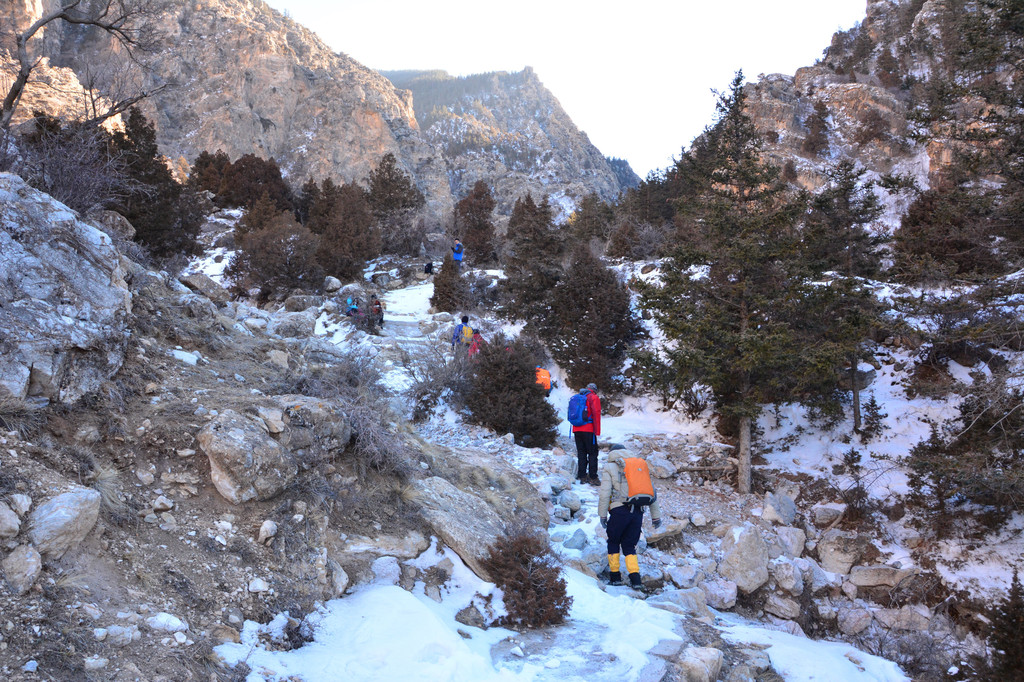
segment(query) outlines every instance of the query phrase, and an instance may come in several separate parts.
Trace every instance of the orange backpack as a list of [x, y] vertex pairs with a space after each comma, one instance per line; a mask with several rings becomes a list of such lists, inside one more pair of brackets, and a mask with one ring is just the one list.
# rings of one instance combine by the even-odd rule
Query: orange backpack
[[648, 506], [656, 500], [657, 496], [652, 483], [648, 463], [643, 459], [638, 457], [622, 458], [620, 464], [626, 484], [625, 497], [624, 501], [625, 505]]

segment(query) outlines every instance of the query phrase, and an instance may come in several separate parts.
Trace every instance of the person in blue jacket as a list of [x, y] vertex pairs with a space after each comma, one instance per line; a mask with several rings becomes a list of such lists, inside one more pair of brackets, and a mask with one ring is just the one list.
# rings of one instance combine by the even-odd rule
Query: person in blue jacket
[[452, 247], [453, 257], [457, 268], [461, 268], [461, 266], [464, 254], [464, 248], [462, 244], [460, 239], [456, 238], [454, 246]]

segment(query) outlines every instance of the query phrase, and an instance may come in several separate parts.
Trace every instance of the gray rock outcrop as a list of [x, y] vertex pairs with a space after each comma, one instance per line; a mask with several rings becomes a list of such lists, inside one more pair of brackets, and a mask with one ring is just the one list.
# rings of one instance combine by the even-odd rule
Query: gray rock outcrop
[[213, 483], [222, 496], [234, 504], [239, 504], [251, 500], [265, 500], [274, 497], [286, 488], [294, 479], [298, 472], [298, 467], [290, 452], [285, 449], [254, 421], [231, 410], [226, 410], [204, 427], [197, 435], [197, 440], [209, 459]]
[[42, 564], [42, 558], [38, 551], [30, 545], [21, 545], [14, 550], [0, 563], [6, 581], [13, 594], [20, 595], [27, 591], [35, 582], [41, 572]]
[[423, 517], [443, 542], [459, 555], [469, 568], [486, 580], [489, 575], [480, 562], [487, 556], [489, 546], [505, 532], [506, 526], [501, 517], [480, 497], [463, 491], [444, 479], [435, 476], [413, 483]]
[[769, 555], [768, 547], [757, 528], [747, 524], [742, 526], [734, 526], [725, 535], [722, 542], [723, 559], [719, 565], [719, 575], [735, 583], [739, 589], [745, 593], [753, 592], [766, 583], [769, 577], [768, 567]]
[[38, 552], [48, 558], [58, 558], [79, 544], [94, 527], [99, 515], [101, 496], [99, 492], [90, 488], [80, 488], [56, 496], [36, 508], [29, 516], [28, 536]]
[[122, 366], [124, 359], [131, 302], [121, 259], [109, 236], [79, 219], [76, 214], [52, 198], [28, 186], [19, 176], [0, 172], [0, 372], [0, 392], [19, 398], [37, 398], [71, 404], [87, 393], [95, 390]]

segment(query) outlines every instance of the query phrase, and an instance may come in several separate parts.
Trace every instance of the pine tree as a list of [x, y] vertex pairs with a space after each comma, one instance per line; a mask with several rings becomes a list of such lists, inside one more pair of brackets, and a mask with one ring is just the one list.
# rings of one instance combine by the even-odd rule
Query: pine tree
[[569, 218], [568, 224], [572, 232], [572, 239], [578, 242], [588, 243], [593, 239], [607, 240], [609, 236], [609, 230], [614, 218], [614, 213], [611, 207], [600, 199], [596, 193], [592, 193], [585, 196], [576, 210]]
[[159, 257], [193, 254], [198, 248], [196, 240], [202, 223], [203, 216], [194, 189], [184, 188], [176, 182], [159, 152], [155, 129], [138, 108], [133, 108], [128, 115], [124, 131], [114, 134], [112, 144], [125, 163], [127, 172], [135, 186], [124, 198], [120, 210], [136, 229], [136, 239], [145, 244]]
[[238, 235], [236, 243], [237, 249], [228, 268], [228, 273], [244, 291], [258, 286], [262, 297], [266, 297], [276, 290], [299, 288], [309, 289], [318, 282], [321, 274], [316, 257], [319, 239], [306, 228], [298, 224], [290, 212], [279, 212], [261, 228]]
[[629, 292], [612, 271], [608, 268], [584, 245], [580, 245], [574, 253], [567, 271], [552, 293], [550, 315], [541, 323], [541, 334], [557, 364], [568, 373], [567, 384], [576, 390], [592, 382], [604, 387], [613, 386], [613, 376], [618, 374], [625, 356], [628, 341], [634, 336], [637, 326], [630, 309]]
[[883, 209], [873, 189], [873, 184], [864, 180], [866, 169], [858, 169], [853, 162], [845, 160], [824, 170], [828, 185], [814, 197], [804, 232], [804, 247], [811, 269], [818, 271], [836, 271], [848, 277], [860, 276], [869, 277], [877, 273], [879, 260], [876, 249], [884, 240], [867, 229], [881, 216]]
[[1015, 567], [1010, 587], [1005, 599], [993, 605], [989, 612], [990, 628], [989, 645], [991, 649], [991, 670], [993, 678], [1006, 682], [1024, 682], [1024, 663], [1020, 655], [1024, 647], [1024, 591], [1019, 580], [1018, 573]]
[[787, 192], [776, 168], [762, 161], [760, 139], [744, 109], [746, 101], [741, 72], [733, 81], [729, 92], [719, 94], [718, 119], [677, 163], [676, 169], [687, 188], [687, 202], [679, 202], [680, 213], [699, 239], [680, 248], [663, 268], [663, 285], [645, 289], [644, 300], [667, 339], [676, 342], [668, 357], [682, 386], [696, 379], [712, 388], [720, 411], [738, 424], [739, 491], [750, 492], [750, 442], [753, 423], [763, 404], [791, 394], [807, 367], [832, 365], [837, 358], [821, 358], [817, 349], [800, 343], [802, 337], [792, 323], [794, 314], [800, 312], [805, 285], [798, 275], [798, 237], [795, 226], [803, 210], [802, 202]]
[[230, 159], [224, 151], [220, 150], [212, 154], [205, 150], [199, 154], [193, 165], [189, 177], [189, 184], [199, 191], [207, 191], [214, 195], [219, 191], [223, 178], [224, 170], [230, 163]]
[[553, 443], [557, 435], [555, 430], [558, 420], [553, 407], [546, 399], [544, 390], [536, 382], [535, 371], [537, 359], [521, 339], [509, 340], [499, 336], [490, 341], [470, 362], [473, 373], [470, 389], [467, 393], [467, 403], [474, 421], [491, 428], [500, 433], [513, 433], [518, 444], [530, 447], [545, 447]]
[[273, 220], [277, 218], [281, 212], [270, 198], [267, 192], [263, 192], [259, 198], [244, 212], [242, 217], [235, 226], [235, 232], [236, 236], [245, 234], [263, 229]]
[[509, 223], [506, 252], [502, 256], [507, 277], [505, 283], [510, 299], [510, 316], [522, 319], [539, 318], [547, 314], [547, 296], [557, 283], [561, 273], [559, 262], [560, 243], [553, 226], [550, 206], [546, 197], [539, 205], [535, 203], [530, 193], [516, 201]]
[[430, 299], [431, 306], [440, 311], [453, 313], [457, 311], [466, 309], [470, 301], [470, 293], [468, 285], [461, 275], [461, 270], [456, 264], [451, 254], [446, 254], [440, 270], [434, 278], [434, 292]]
[[823, 102], [819, 100], [815, 104], [813, 113], [808, 118], [806, 122], [808, 133], [803, 142], [801, 147], [803, 152], [809, 155], [816, 156], [828, 147], [828, 140], [827, 135], [828, 127], [827, 123], [828, 111], [826, 106]]
[[462, 239], [466, 251], [473, 255], [474, 263], [491, 263], [496, 257], [494, 243], [494, 227], [492, 216], [496, 202], [486, 181], [478, 180], [468, 195], [457, 203], [455, 209], [455, 233]]
[[247, 208], [253, 204], [263, 193], [267, 193], [281, 211], [292, 210], [291, 191], [282, 176], [280, 168], [274, 159], [263, 159], [253, 154], [246, 154], [224, 167], [221, 183], [215, 200], [218, 205]]
[[381, 246], [379, 233], [363, 190], [355, 184], [337, 186], [328, 178], [322, 182], [317, 200], [309, 209], [309, 229], [320, 237], [317, 259], [326, 274], [346, 280], [355, 278], [369, 260], [379, 255]]
[[370, 174], [367, 180], [368, 189], [366, 193], [367, 202], [377, 222], [385, 251], [393, 253], [414, 253], [422, 243], [422, 234], [415, 231], [414, 212], [425, 204], [424, 195], [415, 186], [408, 175], [399, 168], [396, 157], [391, 153], [387, 153], [382, 158], [379, 164]]

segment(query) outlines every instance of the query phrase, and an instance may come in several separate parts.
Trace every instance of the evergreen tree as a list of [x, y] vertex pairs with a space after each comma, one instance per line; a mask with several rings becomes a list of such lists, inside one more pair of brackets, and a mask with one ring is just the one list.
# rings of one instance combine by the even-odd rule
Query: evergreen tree
[[265, 160], [253, 154], [247, 154], [224, 167], [221, 183], [215, 200], [218, 205], [248, 208], [265, 192], [272, 199], [280, 211], [292, 210], [291, 191], [281, 175], [281, 170], [274, 159]]
[[489, 427], [500, 433], [513, 433], [518, 444], [530, 447], [547, 447], [555, 441], [558, 419], [552, 406], [546, 399], [544, 389], [536, 383], [535, 370], [538, 360], [524, 342], [518, 339], [513, 341], [498, 336], [485, 346], [470, 362], [473, 372], [470, 388], [467, 393], [467, 404], [475, 422]]
[[667, 354], [681, 386], [697, 380], [713, 389], [720, 412], [738, 424], [739, 491], [750, 492], [750, 443], [753, 421], [761, 411], [761, 404], [794, 395], [799, 383], [815, 379], [812, 369], [819, 366], [835, 372], [834, 349], [805, 344], [792, 316], [801, 310], [808, 287], [799, 276], [797, 222], [803, 210], [802, 202], [787, 192], [776, 168], [762, 161], [760, 139], [744, 109], [746, 101], [741, 72], [734, 78], [729, 92], [720, 94], [717, 106], [718, 119], [677, 163], [677, 170], [687, 187], [687, 201], [679, 207], [698, 240], [679, 249], [663, 268], [663, 283], [645, 290], [644, 301], [667, 338], [675, 343]]
[[809, 266], [816, 271], [836, 271], [848, 277], [860, 276], [869, 277], [877, 273], [879, 257], [875, 250], [883, 241], [881, 237], [870, 232], [868, 227], [881, 216], [883, 209], [869, 182], [864, 181], [866, 169], [858, 169], [852, 161], [845, 160], [825, 170], [828, 185], [811, 201], [811, 211], [803, 234], [805, 254], [809, 259]]
[[628, 341], [634, 336], [637, 326], [630, 309], [629, 291], [610, 270], [581, 243], [574, 253], [567, 271], [552, 293], [550, 315], [541, 323], [541, 333], [556, 363], [567, 372], [567, 384], [576, 390], [592, 382], [604, 387], [614, 385], [613, 377], [618, 374], [625, 356]]
[[303, 225], [308, 225], [311, 209], [317, 202], [319, 198], [320, 189], [316, 181], [311, 176], [302, 186], [295, 200], [295, 209], [297, 220]]
[[311, 289], [319, 280], [321, 273], [317, 262], [318, 238], [306, 228], [298, 224], [290, 212], [279, 212], [262, 227], [238, 236], [236, 242], [237, 249], [226, 272], [240, 288], [247, 291], [258, 286], [261, 297], [265, 298], [277, 290], [289, 290], [295, 288]]
[[430, 299], [431, 306], [440, 311], [453, 313], [467, 308], [470, 302], [470, 291], [468, 285], [461, 275], [461, 270], [456, 264], [451, 254], [446, 254], [440, 270], [434, 278], [434, 292]]
[[263, 229], [273, 220], [277, 218], [281, 212], [270, 198], [267, 192], [263, 192], [259, 198], [245, 211], [235, 227], [236, 236], [245, 234]]
[[382, 158], [380, 163], [370, 174], [367, 180], [368, 189], [366, 195], [368, 204], [377, 222], [383, 242], [383, 248], [389, 253], [415, 253], [422, 243], [422, 234], [415, 230], [414, 212], [425, 204], [425, 197], [414, 185], [408, 175], [399, 168], [396, 157], [391, 153], [387, 153]]
[[193, 190], [184, 188], [176, 182], [159, 152], [154, 128], [138, 108], [132, 108], [127, 118], [124, 131], [114, 134], [112, 145], [124, 161], [127, 172], [134, 185], [124, 198], [119, 210], [136, 229], [136, 239], [145, 244], [158, 256], [189, 255], [197, 251], [197, 238], [203, 219], [201, 205]]
[[478, 180], [468, 195], [457, 203], [455, 209], [455, 217], [456, 235], [460, 235], [467, 252], [473, 254], [474, 263], [487, 263], [493, 261], [496, 257], [494, 243], [494, 228], [492, 217], [496, 202], [487, 183], [482, 180]]
[[505, 284], [510, 300], [509, 316], [523, 319], [540, 318], [547, 313], [547, 296], [557, 283], [561, 273], [559, 262], [559, 240], [552, 223], [551, 209], [546, 197], [539, 205], [535, 203], [530, 193], [517, 200], [510, 218], [508, 230], [508, 245], [503, 257], [506, 276]]
[[808, 118], [806, 122], [808, 133], [803, 142], [801, 148], [803, 152], [809, 155], [816, 156], [829, 147], [827, 135], [828, 127], [827, 123], [828, 111], [826, 105], [820, 100], [815, 102], [814, 111]]
[[990, 635], [988, 641], [991, 648], [991, 665], [992, 679], [997, 679], [1003, 682], [1024, 682], [1024, 662], [1019, 655], [1024, 648], [1024, 591], [1019, 580], [1016, 567], [1013, 572], [1010, 588], [1005, 598], [992, 606], [989, 612], [990, 626]]
[[850, 386], [853, 396], [853, 425], [855, 433], [861, 426], [860, 401], [857, 371], [862, 354], [861, 343], [865, 339], [876, 316], [874, 298], [855, 278], [874, 275], [877, 271], [879, 258], [875, 250], [882, 241], [881, 237], [870, 232], [868, 226], [880, 217], [882, 208], [870, 184], [863, 181], [866, 170], [859, 169], [850, 161], [843, 161], [825, 171], [829, 184], [813, 199], [804, 232], [803, 247], [805, 258], [813, 273], [831, 271], [838, 274], [826, 287], [817, 287], [810, 294], [820, 305], [805, 308], [816, 312], [808, 320], [816, 328], [814, 335], [820, 340], [836, 344], [850, 361]]
[[356, 278], [369, 260], [379, 255], [381, 246], [380, 236], [364, 192], [361, 188], [353, 184], [338, 186], [327, 178], [321, 185], [318, 201], [310, 208], [309, 229], [320, 237], [317, 259], [325, 273], [346, 280]]
[[189, 185], [200, 191], [207, 191], [214, 195], [219, 191], [223, 178], [224, 170], [230, 163], [230, 159], [224, 151], [220, 150], [212, 154], [205, 150], [199, 154], [193, 165], [189, 177]]
[[570, 217], [568, 222], [574, 240], [579, 242], [588, 243], [593, 239], [608, 240], [610, 227], [614, 218], [614, 213], [611, 207], [600, 199], [596, 193], [592, 193], [585, 196], [576, 210]]

